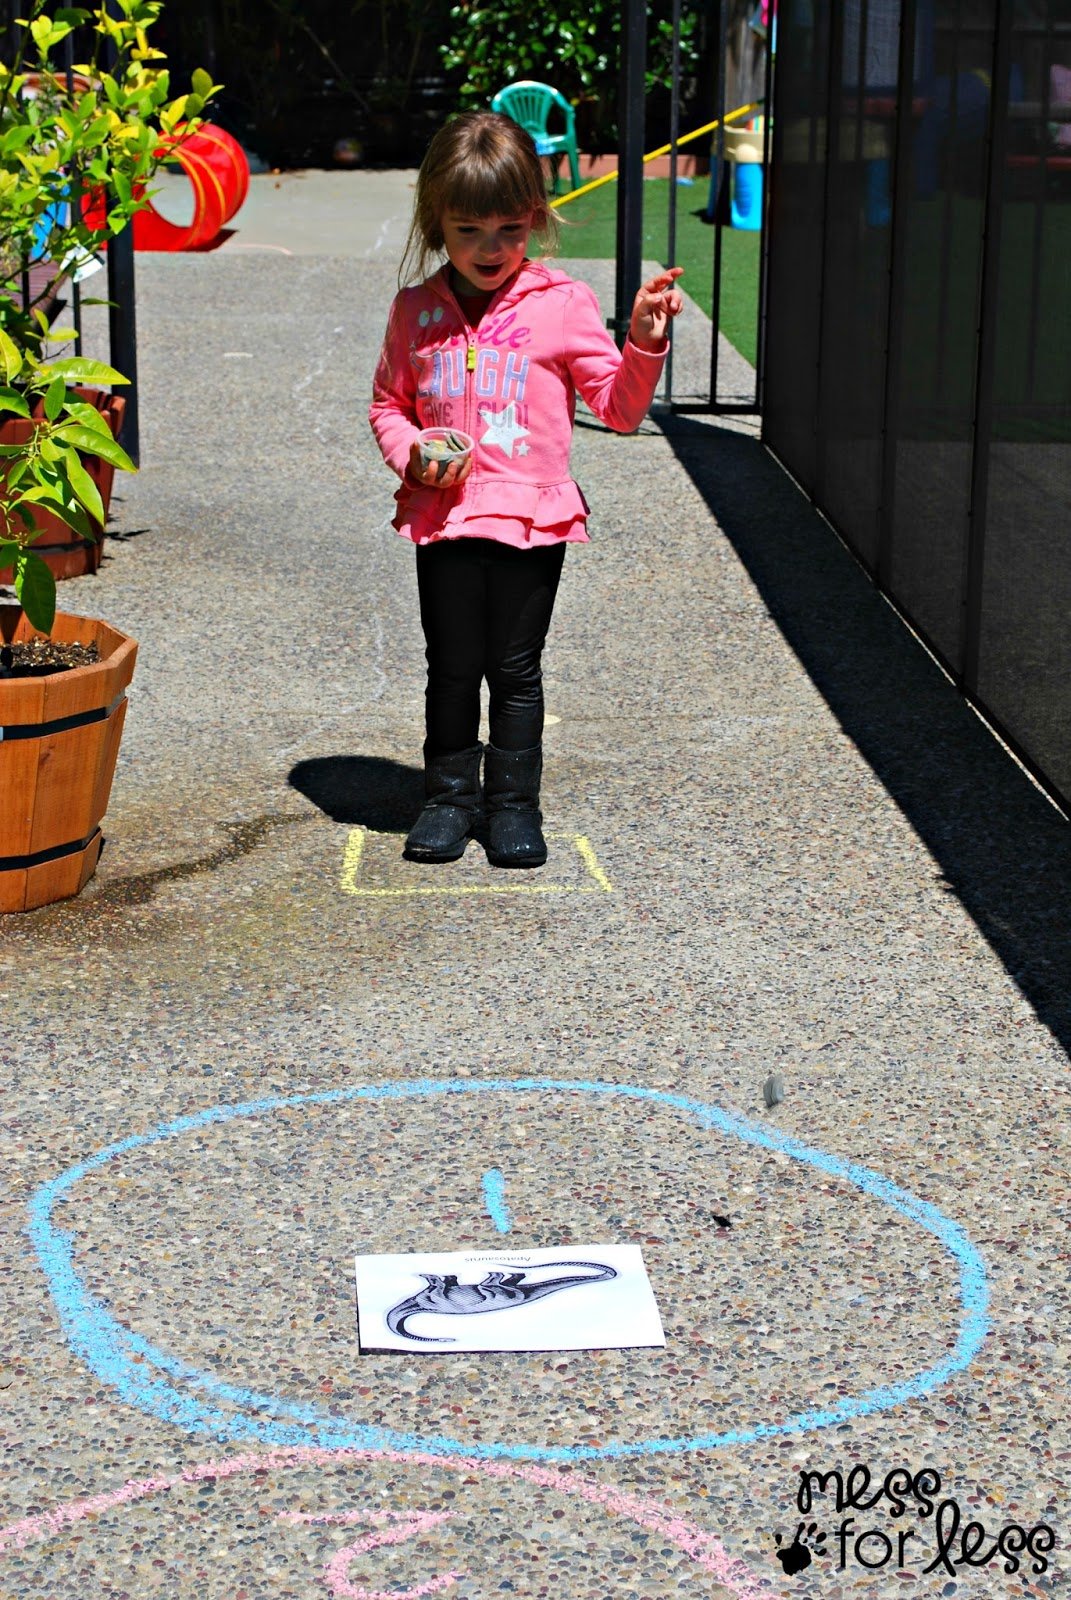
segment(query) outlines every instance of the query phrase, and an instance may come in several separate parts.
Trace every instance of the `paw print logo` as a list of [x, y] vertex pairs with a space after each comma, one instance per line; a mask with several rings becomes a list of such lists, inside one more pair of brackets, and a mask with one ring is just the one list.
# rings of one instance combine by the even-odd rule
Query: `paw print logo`
[[[811, 1563], [814, 1555], [824, 1555], [823, 1547], [827, 1533], [817, 1531], [817, 1524], [812, 1521], [809, 1525], [801, 1521], [793, 1541], [784, 1548], [777, 1548], [776, 1555], [787, 1575], [795, 1575], [806, 1569]], [[782, 1542], [782, 1535], [776, 1533], [775, 1542], [779, 1547]]]

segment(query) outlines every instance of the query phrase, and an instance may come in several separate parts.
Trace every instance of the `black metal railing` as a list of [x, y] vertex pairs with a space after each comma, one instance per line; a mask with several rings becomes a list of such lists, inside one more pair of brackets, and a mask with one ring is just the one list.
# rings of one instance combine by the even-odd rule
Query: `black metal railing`
[[[672, 15], [669, 168], [667, 235], [663, 259], [667, 265], [677, 261], [677, 180], [680, 149], [687, 143], [691, 154], [709, 149], [713, 172], [710, 182], [711, 204], [706, 218], [712, 229], [711, 335], [707, 394], [675, 399], [672, 345], [667, 363], [663, 398], [679, 413], [755, 413], [760, 409], [766, 301], [766, 186], [763, 182], [757, 295], [756, 364], [752, 395], [722, 394], [719, 381], [719, 332], [721, 325], [723, 277], [723, 229], [728, 223], [732, 163], [726, 155], [725, 131], [738, 108], [727, 99], [728, 34], [731, 0], [713, 0], [709, 20], [715, 43], [712, 55], [714, 71], [713, 100], [718, 127], [699, 144], [693, 143], [694, 130], [681, 130], [681, 48], [682, 0], [674, 0]], [[623, 0], [622, 11], [619, 111], [620, 126], [615, 310], [612, 325], [623, 339], [633, 296], [640, 280], [643, 236], [643, 147], [646, 141], [644, 70], [647, 12], [642, 0]], [[749, 115], [771, 104], [773, 53], [768, 47], [762, 51], [761, 88]], [[770, 155], [770, 120], [764, 117], [762, 174], [768, 170]]]
[[[120, 234], [109, 241], [107, 247], [107, 283], [109, 354], [110, 363], [130, 381], [124, 391], [126, 403], [121, 435], [123, 446], [136, 464], [139, 460], [140, 450], [137, 369], [136, 307], [133, 229], [128, 225]], [[18, 18], [29, 14], [28, 0], [2, 0], [0, 7], [0, 54], [8, 63], [15, 58], [19, 42]], [[82, 337], [82, 296], [77, 278], [70, 276], [63, 279], [63, 295], [69, 295], [76, 338], [73, 349], [80, 352]], [[61, 47], [58, 68], [67, 75], [68, 87], [72, 85], [81, 35], [76, 31], [66, 37]], [[24, 303], [29, 304], [38, 290], [27, 267], [22, 272], [22, 294]], [[70, 204], [79, 204], [79, 196], [71, 195]]]

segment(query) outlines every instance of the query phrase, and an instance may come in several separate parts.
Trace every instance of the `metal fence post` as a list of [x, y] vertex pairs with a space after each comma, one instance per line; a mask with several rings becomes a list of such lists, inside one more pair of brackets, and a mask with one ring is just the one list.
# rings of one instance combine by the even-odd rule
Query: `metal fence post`
[[109, 314], [109, 338], [111, 362], [130, 382], [123, 392], [126, 400], [122, 431], [122, 445], [135, 463], [139, 465], [140, 451], [137, 370], [137, 349], [133, 228], [129, 223], [118, 236], [112, 238], [107, 247]]
[[[109, 314], [109, 342], [111, 363], [130, 381], [124, 392], [126, 403], [122, 429], [122, 445], [137, 466], [140, 459], [140, 439], [137, 374], [137, 352], [133, 226], [129, 222], [120, 234], [111, 238], [107, 246], [107, 263]], [[110, 12], [116, 16], [116, 0], [107, 0]], [[113, 44], [109, 50], [114, 60], [115, 48]]]
[[773, 178], [772, 143], [775, 58], [775, 22], [771, 5], [765, 48], [764, 71], [762, 164], [763, 180], [760, 245], [759, 281], [756, 338], [756, 373], [755, 408], [762, 415], [765, 397], [764, 370], [765, 366], [769, 280], [769, 227], [771, 192]]
[[[676, 265], [678, 145], [680, 131], [681, 21], [681, 0], [672, 0], [672, 41], [670, 127], [669, 180], [667, 223], [667, 249], [666, 266]], [[664, 400], [672, 402], [673, 364], [673, 321], [667, 327], [668, 348], [664, 371]]]
[[728, 177], [725, 153], [726, 80], [727, 64], [726, 60], [728, 33], [727, 0], [720, 0], [718, 7], [718, 28], [716, 57], [717, 81], [715, 108], [718, 121], [715, 144], [711, 157], [716, 175], [712, 186], [714, 239], [712, 274], [712, 334], [709, 377], [710, 409], [716, 411], [718, 404], [718, 371], [722, 261], [722, 213], [727, 194], [726, 185]]
[[[76, 355], [82, 355], [82, 341], [83, 331], [80, 287], [76, 277], [72, 276], [71, 283], [72, 310], [75, 335], [73, 350]], [[67, 90], [69, 95], [73, 95], [74, 81], [74, 36], [72, 32], [63, 42], [63, 58]], [[69, 202], [72, 212], [81, 204], [81, 195], [72, 188], [69, 194]]]
[[645, 126], [646, 42], [646, 6], [643, 0], [623, 0], [621, 19], [621, 69], [619, 103], [619, 166], [616, 249], [615, 313], [613, 324], [618, 345], [623, 345], [627, 334], [632, 304], [641, 281], [643, 238], [643, 150]]

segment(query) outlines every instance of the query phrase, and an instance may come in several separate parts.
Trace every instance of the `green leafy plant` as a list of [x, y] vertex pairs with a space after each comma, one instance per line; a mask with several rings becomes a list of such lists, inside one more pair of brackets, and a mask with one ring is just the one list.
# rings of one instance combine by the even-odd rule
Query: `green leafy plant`
[[[483, 108], [498, 90], [513, 81], [531, 78], [553, 84], [575, 104], [599, 108], [612, 120], [616, 114], [621, 14], [620, 0], [589, 0], [581, 7], [572, 0], [550, 0], [550, 7], [539, 12], [539, 27], [534, 27], [531, 9], [518, 0], [456, 0], [450, 11], [452, 28], [440, 51], [445, 68], [465, 74], [458, 93], [464, 107]], [[654, 0], [648, 9], [648, 50], [647, 91], [667, 87], [670, 81], [672, 40], [670, 8], [665, 0]], [[685, 72], [694, 68], [698, 60], [696, 13], [685, 11], [681, 19], [681, 60]]]
[[[59, 283], [125, 227], [149, 199], [148, 182], [179, 140], [199, 127], [200, 113], [216, 88], [207, 72], [194, 72], [191, 93], [172, 98], [163, 54], [149, 44], [149, 30], [163, 8], [159, 0], [107, 0], [89, 9], [32, 0], [12, 63], [0, 63], [0, 416], [28, 420], [21, 442], [0, 443], [0, 568], [13, 567], [16, 595], [32, 626], [47, 634], [55, 616], [55, 580], [45, 561], [33, 551], [41, 511], [49, 511], [85, 538], [94, 535], [90, 517], [104, 523], [100, 493], [82, 457], [95, 456], [127, 471], [135, 468], [98, 411], [74, 391], [79, 384], [123, 384], [128, 380], [109, 366], [69, 354], [50, 358], [49, 345], [70, 343], [74, 331], [50, 326], [46, 309]], [[88, 38], [92, 45], [87, 60], [68, 64], [57, 59]], [[34, 294], [25, 292], [31, 268], [48, 263]]]

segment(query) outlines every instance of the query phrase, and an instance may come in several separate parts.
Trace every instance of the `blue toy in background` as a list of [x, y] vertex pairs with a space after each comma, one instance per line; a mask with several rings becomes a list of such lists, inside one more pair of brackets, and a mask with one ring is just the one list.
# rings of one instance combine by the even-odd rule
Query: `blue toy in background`
[[35, 226], [31, 261], [36, 262], [47, 258], [49, 240], [55, 228], [67, 228], [69, 220], [69, 203], [65, 201], [56, 201], [49, 205], [38, 218]]
[[[719, 153], [719, 142], [728, 166], [722, 181], [727, 181], [729, 189], [729, 220], [733, 228], [746, 231], [761, 231], [763, 211], [765, 118], [761, 114], [745, 125], [724, 128], [720, 141], [716, 140], [712, 155]], [[718, 164], [715, 160], [712, 172], [710, 210], [712, 215], [717, 198], [714, 185], [718, 184]]]
[[739, 161], [734, 162], [731, 209], [731, 221], [734, 228], [750, 231], [761, 230], [763, 195], [763, 167], [761, 162]]

